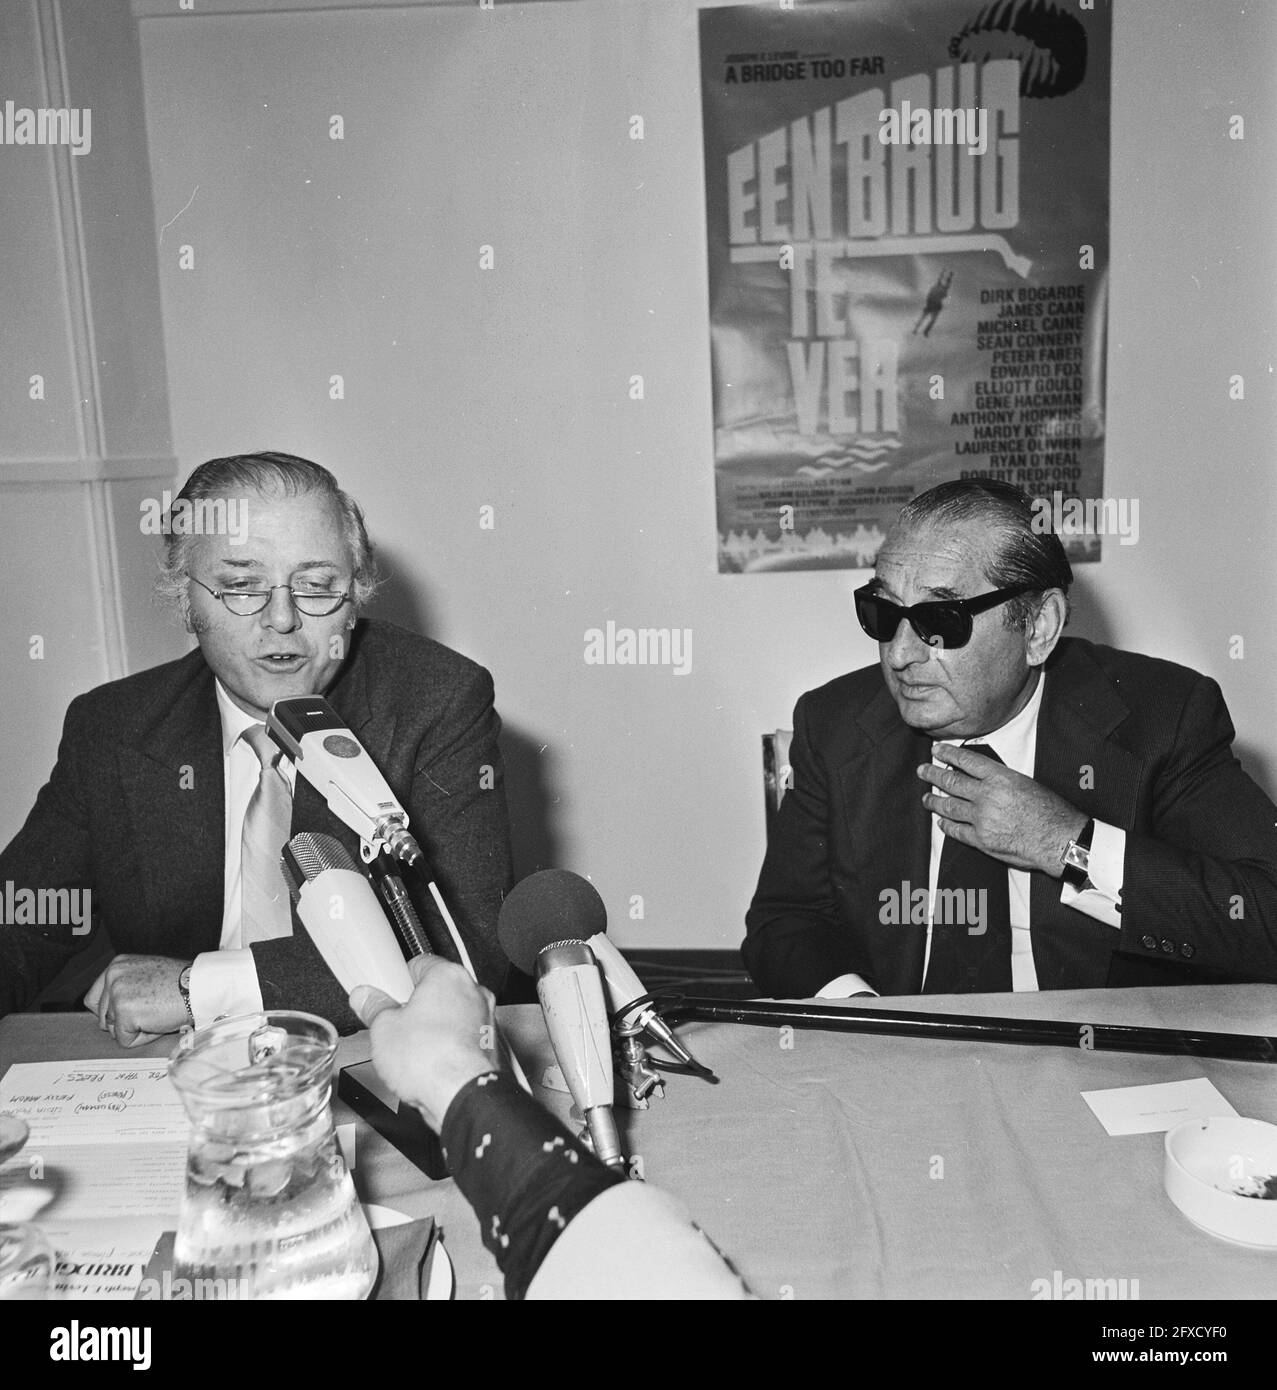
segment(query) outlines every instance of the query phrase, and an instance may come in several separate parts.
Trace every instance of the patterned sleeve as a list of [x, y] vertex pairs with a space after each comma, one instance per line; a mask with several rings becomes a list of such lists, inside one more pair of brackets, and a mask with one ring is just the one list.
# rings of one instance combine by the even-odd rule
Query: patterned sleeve
[[557, 1119], [511, 1081], [492, 1071], [466, 1084], [453, 1100], [442, 1125], [441, 1140], [448, 1168], [478, 1218], [484, 1245], [493, 1253], [504, 1276], [507, 1299], [520, 1299], [555, 1241], [571, 1220], [602, 1191], [626, 1181], [623, 1174], [607, 1167], [567, 1132]]

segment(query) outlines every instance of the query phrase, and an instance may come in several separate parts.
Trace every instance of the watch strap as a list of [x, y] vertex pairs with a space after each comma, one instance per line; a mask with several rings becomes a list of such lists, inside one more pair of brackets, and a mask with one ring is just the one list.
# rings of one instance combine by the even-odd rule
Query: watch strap
[[1077, 837], [1070, 841], [1064, 852], [1062, 876], [1065, 882], [1080, 892], [1092, 885], [1089, 876], [1089, 857], [1095, 826], [1094, 818], [1089, 818]]
[[195, 1024], [190, 995], [190, 980], [192, 967], [189, 963], [181, 971], [178, 978], [178, 985], [188, 1017], [190, 1027], [194, 1028]]

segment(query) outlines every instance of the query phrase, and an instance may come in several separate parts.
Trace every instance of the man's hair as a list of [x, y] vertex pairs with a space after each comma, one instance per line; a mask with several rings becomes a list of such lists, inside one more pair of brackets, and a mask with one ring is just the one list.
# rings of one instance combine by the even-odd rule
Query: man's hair
[[911, 499], [900, 511], [897, 524], [903, 527], [947, 525], [974, 520], [986, 522], [994, 548], [994, 558], [985, 568], [985, 579], [996, 589], [1028, 584], [1032, 591], [1008, 602], [1004, 608], [1004, 625], [1012, 629], [1029, 625], [1046, 590], [1058, 587], [1067, 597], [1074, 576], [1060, 538], [1037, 518], [1041, 509], [1030, 495], [1009, 483], [989, 478], [967, 478], [943, 483]]
[[[264, 451], [212, 459], [195, 468], [174, 500], [195, 503], [203, 499], [239, 497], [249, 492], [270, 495], [294, 496], [318, 492], [332, 498], [339, 509], [343, 534], [354, 567], [351, 588], [352, 611], [357, 614], [371, 599], [379, 583], [376, 562], [360, 505], [339, 486], [333, 474], [322, 466], [304, 458], [280, 452]], [[161, 597], [176, 603], [188, 627], [190, 621], [188, 565], [196, 534], [170, 532], [166, 537], [156, 587]]]

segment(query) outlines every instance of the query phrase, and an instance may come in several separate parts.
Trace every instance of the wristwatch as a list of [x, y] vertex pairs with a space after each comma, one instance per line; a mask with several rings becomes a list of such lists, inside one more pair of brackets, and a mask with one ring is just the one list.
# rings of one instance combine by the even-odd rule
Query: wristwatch
[[178, 985], [188, 1016], [190, 1026], [194, 1029], [195, 1023], [190, 998], [190, 981], [192, 966], [188, 964], [181, 972], [178, 979]]
[[1093, 887], [1089, 874], [1089, 856], [1096, 821], [1091, 817], [1086, 823], [1076, 839], [1070, 841], [1063, 854], [1063, 880], [1079, 891]]

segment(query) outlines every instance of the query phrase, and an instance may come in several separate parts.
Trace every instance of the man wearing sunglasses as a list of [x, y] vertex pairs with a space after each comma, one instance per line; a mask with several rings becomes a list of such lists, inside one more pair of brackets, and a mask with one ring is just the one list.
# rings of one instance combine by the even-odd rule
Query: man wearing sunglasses
[[[173, 525], [165, 545], [160, 584], [199, 645], [184, 658], [93, 690], [70, 705], [55, 769], [24, 826], [0, 856], [0, 880], [39, 889], [84, 888], [116, 954], [85, 996], [103, 1029], [127, 1046], [227, 1015], [265, 1008], [299, 1008], [327, 1016], [346, 1032], [359, 1027], [342, 990], [303, 930], [295, 930], [278, 858], [283, 845], [300, 830], [329, 834], [359, 853], [353, 836], [267, 738], [263, 721], [278, 698], [322, 693], [370, 754], [407, 812], [483, 984], [499, 991], [507, 966], [495, 936], [497, 910], [510, 882], [508, 823], [489, 672], [434, 642], [358, 615], [375, 588], [376, 572], [361, 510], [324, 467], [288, 454], [264, 453], [211, 460], [195, 470], [175, 501], [172, 514], [228, 519], [208, 530]], [[87, 941], [87, 934], [12, 922], [0, 927], [0, 1015], [25, 1005]], [[410, 875], [407, 887], [426, 926], [436, 912], [429, 894]]]
[[1005, 483], [975, 479], [943, 484], [908, 503], [880, 551], [873, 580], [855, 593], [856, 617], [879, 646], [880, 662], [801, 696], [794, 713], [793, 781], [774, 822], [741, 953], [757, 985], [775, 997], [978, 992], [1277, 979], [1277, 809], [1232, 756], [1233, 727], [1216, 683], [1181, 666], [1063, 636], [1072, 572], [1058, 537], [1038, 528], [1031, 498]]

